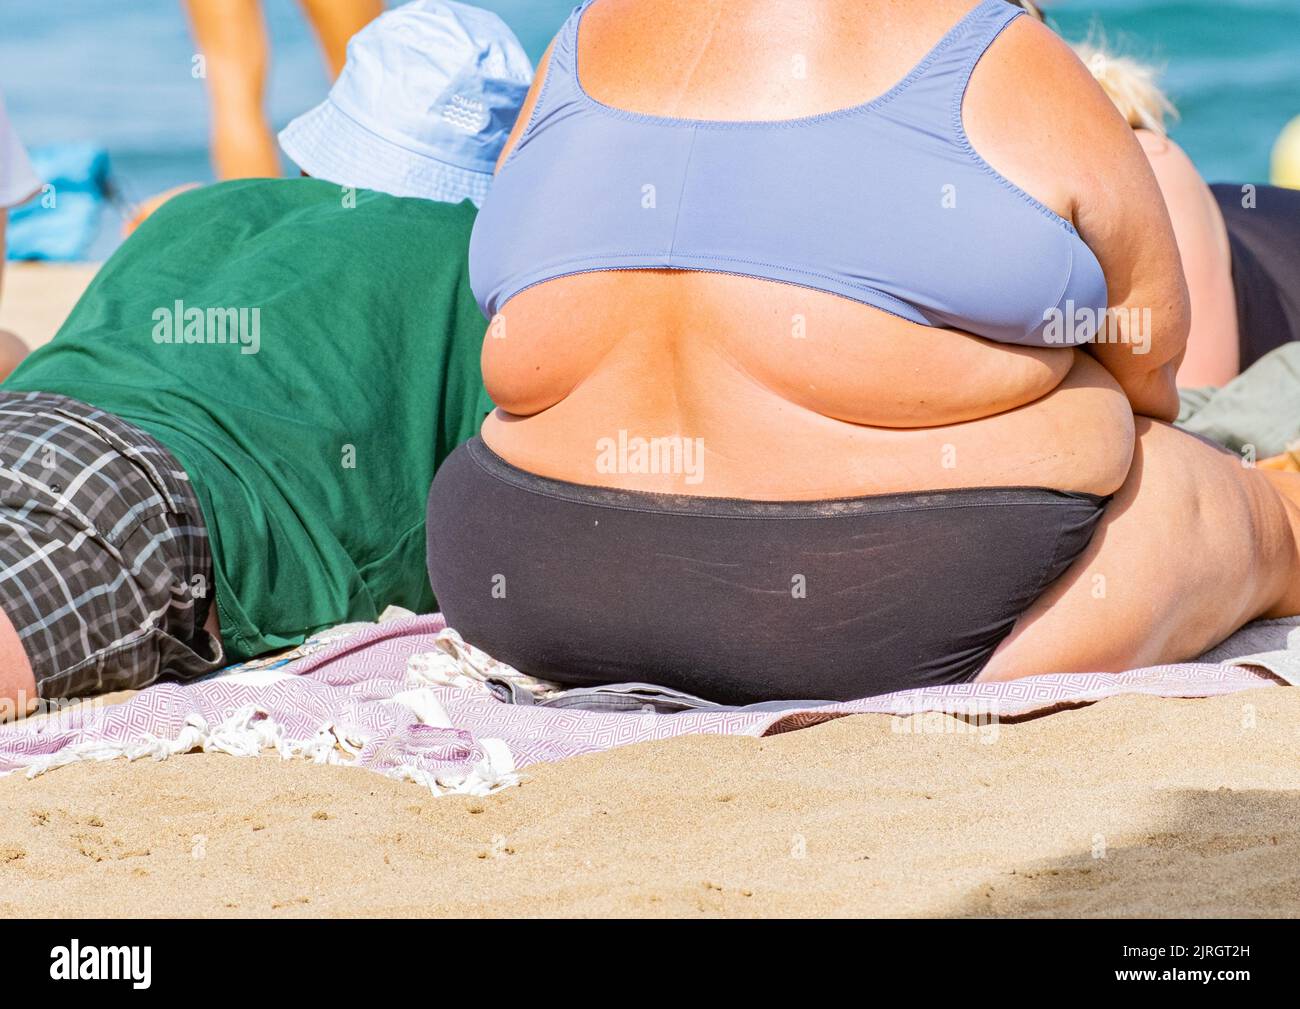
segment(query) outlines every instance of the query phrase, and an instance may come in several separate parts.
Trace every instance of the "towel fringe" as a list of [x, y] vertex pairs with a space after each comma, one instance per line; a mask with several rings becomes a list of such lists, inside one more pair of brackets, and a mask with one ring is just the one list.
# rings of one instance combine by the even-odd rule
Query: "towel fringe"
[[[36, 760], [25, 769], [26, 778], [31, 779], [60, 767], [87, 761], [102, 762], [117, 759], [163, 761], [175, 755], [201, 751], [251, 758], [273, 748], [284, 760], [305, 759], [317, 764], [354, 766], [366, 741], [332, 723], [324, 723], [312, 738], [304, 740], [286, 740], [283, 728], [264, 709], [251, 705], [239, 709], [215, 726], [195, 712], [186, 717], [178, 734], [170, 740], [150, 733], [132, 742], [87, 741], [69, 746], [55, 754]], [[454, 794], [485, 795], [519, 783], [509, 749], [499, 740], [482, 740], [487, 755], [466, 775], [442, 777], [408, 763], [383, 771], [386, 777], [427, 787], [436, 796]]]

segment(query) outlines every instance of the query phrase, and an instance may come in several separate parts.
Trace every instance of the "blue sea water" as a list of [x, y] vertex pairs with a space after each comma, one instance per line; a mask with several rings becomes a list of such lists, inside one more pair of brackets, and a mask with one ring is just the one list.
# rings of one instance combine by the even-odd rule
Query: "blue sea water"
[[[109, 149], [115, 178], [125, 199], [132, 201], [182, 182], [211, 180], [207, 154], [207, 107], [202, 82], [191, 75], [192, 44], [180, 0], [5, 0], [0, 8], [0, 87], [19, 132], [29, 145], [91, 140]], [[1043, 5], [1066, 37], [1075, 40], [1100, 29], [1121, 50], [1162, 65], [1166, 88], [1183, 114], [1171, 132], [1210, 180], [1265, 181], [1271, 144], [1288, 119], [1300, 113], [1300, 0], [1059, 0]], [[267, 97], [268, 116], [277, 128], [324, 97], [329, 83], [316, 45], [294, 0], [265, 0], [264, 7], [274, 50]], [[536, 61], [576, 0], [479, 0], [510, 23]], [[115, 240], [116, 227], [107, 224], [95, 251], [103, 255]]]

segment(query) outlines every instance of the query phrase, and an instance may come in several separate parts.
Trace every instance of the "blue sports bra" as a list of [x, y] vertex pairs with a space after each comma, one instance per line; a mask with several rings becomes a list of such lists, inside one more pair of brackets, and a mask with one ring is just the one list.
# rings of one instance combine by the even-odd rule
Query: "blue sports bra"
[[1091, 340], [1108, 302], [1103, 269], [1071, 224], [998, 173], [972, 148], [960, 117], [963, 97], [974, 66], [1001, 31], [1024, 11], [1003, 0], [984, 0], [963, 18], [902, 81], [870, 103], [788, 121], [681, 120], [615, 109], [592, 98], [580, 84], [577, 54], [582, 16], [594, 0], [587, 0], [572, 13], [557, 37], [533, 113], [497, 177], [474, 226], [470, 250], [470, 279], [482, 311], [491, 318], [517, 293], [549, 280], [585, 272], [637, 269], [701, 270], [748, 276], [840, 295], [922, 325], [951, 327], [1004, 343], [1038, 346], [1060, 343], [1063, 323], [1070, 343]]

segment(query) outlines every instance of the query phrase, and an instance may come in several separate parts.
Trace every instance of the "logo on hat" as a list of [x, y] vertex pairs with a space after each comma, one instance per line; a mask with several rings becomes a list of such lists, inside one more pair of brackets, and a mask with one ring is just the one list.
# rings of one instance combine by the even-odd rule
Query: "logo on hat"
[[452, 126], [471, 134], [479, 133], [489, 124], [490, 116], [486, 106], [483, 102], [456, 94], [442, 111], [443, 118]]

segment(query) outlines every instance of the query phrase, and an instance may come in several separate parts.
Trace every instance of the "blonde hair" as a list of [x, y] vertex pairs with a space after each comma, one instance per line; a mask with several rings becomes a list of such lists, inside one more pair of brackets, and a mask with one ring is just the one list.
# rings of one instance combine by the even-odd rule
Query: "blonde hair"
[[[1155, 68], [1130, 57], [1116, 55], [1107, 48], [1104, 39], [1096, 41], [1091, 40], [1070, 45], [1132, 128], [1149, 130], [1162, 136], [1166, 135], [1165, 117], [1178, 118], [1178, 111], [1157, 83], [1158, 73]], [[1008, 0], [1045, 24], [1045, 16], [1031, 0]]]
[[1165, 117], [1178, 118], [1178, 111], [1157, 83], [1157, 70], [1128, 56], [1118, 56], [1108, 52], [1104, 45], [1091, 42], [1072, 43], [1073, 49], [1132, 128], [1149, 130], [1162, 136], [1166, 134]]

